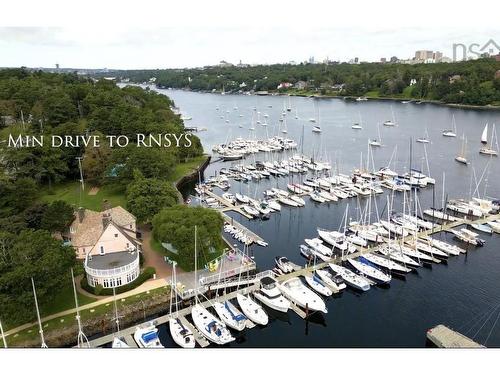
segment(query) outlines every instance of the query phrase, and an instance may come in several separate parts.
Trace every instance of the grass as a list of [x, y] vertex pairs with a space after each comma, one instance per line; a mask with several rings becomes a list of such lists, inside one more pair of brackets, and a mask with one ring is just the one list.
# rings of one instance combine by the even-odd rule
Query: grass
[[169, 180], [173, 182], [177, 181], [186, 175], [187, 175], [204, 163], [208, 156], [202, 155], [203, 156], [196, 157], [184, 163], [177, 164]]
[[[65, 286], [52, 302], [48, 305], [41, 305], [41, 313], [42, 317], [51, 315], [65, 310], [70, 309], [75, 307], [74, 303], [74, 299], [73, 288], [70, 282], [66, 287]], [[79, 306], [83, 306], [90, 303], [97, 301], [97, 299], [81, 294], [77, 292], [77, 295]]]
[[[165, 293], [169, 293], [169, 286], [157, 288], [143, 293], [130, 296], [123, 299], [117, 299], [117, 307], [119, 311], [125, 306]], [[55, 330], [61, 330], [72, 326], [75, 321], [75, 314], [73, 313], [44, 322], [43, 327], [44, 333], [47, 334]], [[36, 325], [21, 331], [16, 334], [7, 337], [7, 346], [13, 346], [20, 345], [26, 341], [35, 339], [39, 337], [38, 327]], [[113, 315], [114, 307], [113, 303], [104, 303], [89, 309], [90, 308], [80, 310], [80, 314], [83, 325], [86, 319], [95, 318], [109, 313]], [[0, 339], [0, 347], [3, 346]]]
[[40, 199], [43, 202], [50, 203], [56, 200], [62, 200], [76, 207], [82, 207], [96, 211], [102, 211], [102, 200], [106, 199], [112, 207], [118, 206], [119, 205], [123, 207], [127, 206], [123, 190], [119, 188], [105, 185], [100, 188], [96, 195], [87, 195], [90, 190], [90, 186], [86, 186], [84, 193], [80, 194], [80, 182], [68, 182], [55, 186], [51, 189], [46, 188], [42, 190], [42, 195]]

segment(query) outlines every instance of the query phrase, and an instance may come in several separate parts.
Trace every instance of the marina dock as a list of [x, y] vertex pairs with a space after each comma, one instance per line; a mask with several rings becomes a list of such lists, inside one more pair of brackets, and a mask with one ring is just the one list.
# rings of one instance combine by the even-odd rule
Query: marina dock
[[485, 346], [481, 345], [469, 338], [462, 334], [451, 329], [444, 325], [440, 324], [428, 330], [426, 335], [428, 340], [432, 342], [435, 345], [440, 348], [485, 348]]
[[[202, 295], [206, 299], [199, 302], [204, 307], [208, 307], [213, 303], [203, 295], [208, 291], [213, 291], [242, 285], [246, 287], [218, 296], [216, 300], [222, 302], [236, 298], [237, 293], [249, 294], [259, 289], [261, 279], [266, 276], [272, 276], [280, 283], [295, 277], [304, 276], [310, 276], [315, 270], [327, 267], [329, 263], [340, 264], [343, 259], [337, 255], [327, 262], [323, 262], [310, 266], [303, 266], [294, 265], [294, 271], [288, 274], [278, 275], [269, 270], [252, 275], [242, 276], [245, 272], [255, 269], [255, 263], [249, 264], [246, 268], [230, 267], [223, 271], [225, 277], [212, 273], [207, 270], [201, 270], [198, 285], [194, 286], [194, 279], [192, 272], [178, 274], [178, 281], [185, 287], [180, 291], [176, 289], [179, 296], [186, 302], [197, 295]], [[484, 347], [469, 338], [443, 325], [439, 325], [427, 331], [427, 338], [438, 347], [447, 348], [479, 348]], [[448, 231], [459, 226], [475, 223], [483, 223], [500, 218], [500, 213], [474, 220], [464, 218], [456, 221], [437, 226], [436, 228], [418, 233], [416, 238], [424, 238], [443, 231]], [[200, 347], [205, 347], [210, 344], [204, 337], [186, 318], [191, 312], [191, 305], [178, 311], [177, 315], [181, 321], [193, 331], [196, 341]], [[358, 251], [343, 257], [348, 258], [354, 259], [365, 254], [377, 251], [380, 245], [364, 248], [357, 246]], [[91, 347], [97, 347], [104, 346], [113, 341], [114, 333], [90, 341]], [[120, 334], [129, 345], [136, 344], [132, 337], [137, 326], [121, 330]], [[303, 319], [307, 319], [307, 312], [291, 302], [290, 309]], [[172, 316], [166, 314], [149, 322], [157, 325], [166, 324]], [[256, 325], [250, 321], [246, 328], [251, 328]], [[339, 293], [334, 288], [330, 288], [333, 294]], [[407, 236], [403, 241], [413, 238], [413, 236]]]

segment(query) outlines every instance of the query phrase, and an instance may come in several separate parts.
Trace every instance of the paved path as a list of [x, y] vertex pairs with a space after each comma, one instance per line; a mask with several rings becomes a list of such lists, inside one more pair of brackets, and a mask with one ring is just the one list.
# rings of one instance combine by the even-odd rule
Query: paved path
[[[138, 287], [130, 291], [123, 293], [117, 295], [116, 298], [119, 299], [125, 298], [151, 290], [156, 289], [168, 285], [167, 280], [159, 278], [161, 279], [151, 280], [147, 281]], [[107, 297], [91, 303], [81, 306], [80, 305], [80, 310], [85, 310], [93, 308], [103, 304], [109, 303], [113, 303], [113, 296], [107, 296]], [[75, 313], [77, 309], [73, 308], [50, 315], [42, 318], [42, 322], [44, 322], [67, 315]], [[6, 337], [13, 334], [17, 333], [25, 329], [29, 328], [38, 324], [36, 321], [31, 323], [27, 323], [17, 327], [5, 332]]]
[[153, 249], [150, 242], [152, 238], [152, 234], [150, 229], [146, 228], [141, 228], [142, 234], [142, 250], [144, 258], [144, 268], [149, 267], [154, 267], [156, 270], [156, 278], [170, 278], [172, 273], [172, 268], [164, 259], [163, 255]]

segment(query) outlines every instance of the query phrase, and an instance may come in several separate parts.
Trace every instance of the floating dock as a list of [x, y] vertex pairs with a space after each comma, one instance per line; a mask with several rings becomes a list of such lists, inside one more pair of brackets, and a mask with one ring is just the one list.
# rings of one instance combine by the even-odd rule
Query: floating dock
[[469, 338], [462, 334], [451, 329], [444, 325], [440, 324], [432, 328], [427, 331], [427, 339], [435, 345], [440, 348], [485, 348], [485, 346], [481, 345]]

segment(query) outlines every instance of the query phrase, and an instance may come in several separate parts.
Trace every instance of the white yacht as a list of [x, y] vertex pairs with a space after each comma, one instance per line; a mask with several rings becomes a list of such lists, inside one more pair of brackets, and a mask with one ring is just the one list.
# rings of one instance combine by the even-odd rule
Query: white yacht
[[411, 269], [408, 268], [396, 262], [395, 262], [388, 258], [371, 253], [367, 253], [360, 257], [365, 259], [379, 267], [386, 269], [388, 271], [395, 273], [403, 274], [411, 272]]
[[267, 325], [269, 320], [268, 316], [261, 306], [259, 305], [248, 296], [238, 293], [236, 297], [239, 304], [244, 314], [252, 321], [257, 324], [263, 325]]
[[325, 246], [319, 238], [315, 238], [313, 239], [306, 239], [304, 240], [306, 244], [314, 250], [315, 250], [325, 256], [330, 257], [332, 256], [333, 252], [332, 248]]
[[279, 285], [279, 287], [284, 296], [300, 307], [305, 308], [307, 307], [309, 310], [316, 311], [321, 311], [327, 314], [327, 309], [323, 299], [314, 292], [306, 287], [298, 277], [294, 277], [286, 281]]
[[287, 312], [290, 307], [290, 301], [284, 297], [278, 287], [275, 279], [266, 276], [260, 280], [260, 290], [253, 292], [255, 299], [256, 299], [265, 305], [277, 311], [283, 312]]

